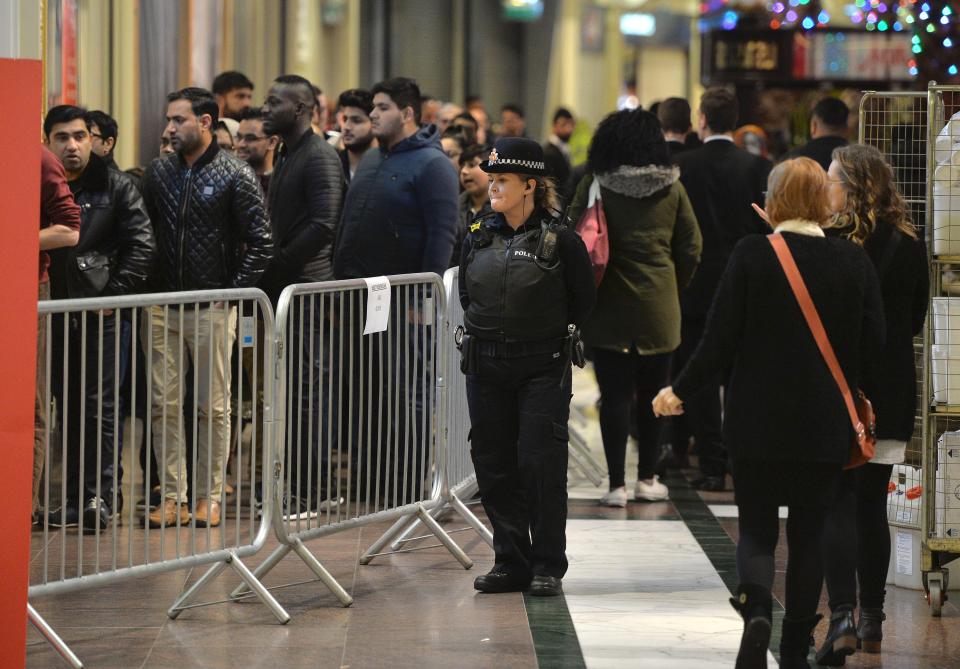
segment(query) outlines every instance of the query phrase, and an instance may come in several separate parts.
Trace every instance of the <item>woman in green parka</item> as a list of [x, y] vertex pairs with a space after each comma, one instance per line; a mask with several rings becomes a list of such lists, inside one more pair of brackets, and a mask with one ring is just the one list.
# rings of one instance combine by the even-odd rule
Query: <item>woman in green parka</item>
[[680, 344], [680, 313], [679, 292], [691, 281], [701, 253], [701, 235], [689, 198], [679, 180], [679, 169], [672, 164], [658, 118], [643, 110], [625, 110], [608, 115], [599, 126], [589, 148], [587, 175], [580, 181], [568, 213], [571, 221], [578, 221], [585, 208], [593, 179], [598, 182], [608, 229], [610, 258], [598, 290], [596, 307], [583, 329], [584, 343], [593, 350], [594, 367], [601, 395], [600, 422], [605, 454], [610, 475], [609, 492], [600, 499], [605, 506], [626, 506], [625, 459], [632, 402], [636, 405], [639, 452], [638, 477], [633, 498], [652, 502], [667, 499], [670, 493], [654, 473], [659, 442], [659, 424], [651, 409], [651, 401], [668, 380], [671, 354]]

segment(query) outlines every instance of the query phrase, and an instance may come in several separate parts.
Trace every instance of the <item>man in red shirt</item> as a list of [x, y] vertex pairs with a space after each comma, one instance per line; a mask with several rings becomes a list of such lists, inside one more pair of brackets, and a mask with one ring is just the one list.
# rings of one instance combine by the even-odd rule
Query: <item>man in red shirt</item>
[[[45, 147], [41, 147], [41, 173], [39, 243], [39, 300], [50, 299], [48, 268], [50, 263], [49, 250], [76, 245], [79, 239], [80, 221], [80, 208], [75, 202], [67, 181], [63, 166], [57, 157]], [[46, 342], [45, 319], [38, 317], [34, 462], [32, 500], [32, 511], [37, 518], [40, 479], [43, 471], [46, 442], [46, 428], [49, 408], [46, 404], [45, 374], [46, 354]]]

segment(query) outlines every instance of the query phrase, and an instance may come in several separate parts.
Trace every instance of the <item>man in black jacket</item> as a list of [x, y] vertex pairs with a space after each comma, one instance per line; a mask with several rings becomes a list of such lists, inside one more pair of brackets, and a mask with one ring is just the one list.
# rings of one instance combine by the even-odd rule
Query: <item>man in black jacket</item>
[[[93, 151], [91, 118], [79, 107], [62, 105], [50, 109], [43, 125], [47, 143], [63, 164], [69, 186], [82, 215], [78, 245], [52, 252], [50, 269], [52, 296], [59, 299], [136, 293], [144, 284], [155, 254], [153, 234], [142, 198], [128, 176], [109, 168], [107, 161]], [[115, 342], [119, 318], [112, 313], [90, 312], [85, 319], [74, 313], [68, 318], [69, 338], [53, 337], [53, 369], [62, 369], [65, 361], [69, 361], [65, 386], [61, 374], [53, 373], [54, 394], [58, 397], [68, 441], [67, 496], [60, 508], [50, 513], [51, 526], [75, 526], [78, 522], [82, 506], [84, 529], [106, 528], [115, 505], [114, 492], [119, 496], [120, 467], [114, 472], [114, 463], [121, 460], [119, 435], [114, 434], [116, 399], [113, 394], [118, 368], [123, 368], [123, 360], [117, 360]], [[57, 315], [53, 333], [63, 333], [63, 317]], [[83, 482], [79, 479], [81, 451], [83, 455]]]
[[[688, 193], [702, 233], [703, 245], [700, 267], [681, 297], [682, 320], [681, 345], [676, 354], [674, 366], [678, 372], [692, 353], [701, 338], [714, 293], [734, 246], [744, 235], [770, 232], [768, 228], [752, 209], [751, 203], [762, 204], [768, 176], [772, 167], [771, 162], [734, 146], [732, 135], [738, 121], [739, 107], [735, 94], [725, 89], [711, 88], [703, 94], [698, 115], [698, 131], [705, 144], [700, 147], [674, 156], [681, 170], [681, 180]], [[702, 490], [723, 490], [727, 468], [727, 457], [721, 434], [720, 378], [715, 378], [694, 396], [687, 398], [686, 411], [689, 427], [695, 438], [702, 477], [696, 483]]]
[[[143, 178], [144, 199], [157, 236], [158, 256], [151, 287], [160, 292], [249, 287], [256, 285], [271, 259], [272, 245], [268, 220], [258, 180], [249, 165], [219, 149], [212, 135], [219, 114], [216, 99], [205, 89], [186, 88], [168, 95], [167, 128], [175, 154], [151, 162]], [[180, 356], [185, 348], [191, 355], [195, 378], [198, 431], [194, 519], [198, 526], [219, 526], [223, 488], [222, 471], [230, 435], [230, 407], [231, 359], [237, 319], [236, 307], [202, 303], [182, 319], [157, 306], [144, 313], [145, 326], [141, 333], [145, 350], [152, 353], [153, 445], [158, 450], [166, 436], [162, 502], [148, 516], [149, 525], [157, 527], [189, 522], [184, 435], [182, 425], [183, 383], [180, 375], [190, 364]]]
[[658, 107], [656, 114], [661, 124], [669, 152], [673, 156], [698, 147], [700, 143], [698, 139], [695, 143], [690, 143], [691, 135], [696, 140], [695, 133], [692, 133], [690, 104], [685, 98], [671, 97], [663, 101]]
[[[289, 284], [317, 282], [333, 279], [332, 254], [335, 233], [341, 210], [345, 182], [337, 152], [323, 137], [314, 133], [311, 124], [315, 102], [312, 85], [306, 78], [295, 75], [277, 77], [270, 89], [262, 109], [264, 133], [281, 137], [282, 144], [272, 178], [268, 199], [276, 253], [260, 283], [275, 305], [283, 288]], [[312, 474], [316, 464], [326, 474], [327, 450], [320, 454], [321, 416], [321, 391], [311, 387], [322, 379], [323, 346], [321, 336], [324, 320], [320, 304], [314, 304], [315, 296], [308, 296], [294, 303], [288, 359], [291, 363], [289, 372], [293, 390], [288, 402], [300, 416], [290, 436], [298, 446], [300, 456], [291, 458], [287, 465], [292, 480], [297, 482], [297, 489], [291, 496], [290, 505], [300, 504], [296, 514], [311, 514], [314, 501], [321, 504], [326, 497]]]
[[794, 149], [783, 156], [781, 160], [791, 159], [801, 157], [808, 157], [819, 163], [825, 170], [829, 169], [834, 149], [847, 145], [849, 109], [846, 104], [837, 98], [827, 97], [822, 99], [815, 105], [810, 122], [810, 141], [803, 145]]

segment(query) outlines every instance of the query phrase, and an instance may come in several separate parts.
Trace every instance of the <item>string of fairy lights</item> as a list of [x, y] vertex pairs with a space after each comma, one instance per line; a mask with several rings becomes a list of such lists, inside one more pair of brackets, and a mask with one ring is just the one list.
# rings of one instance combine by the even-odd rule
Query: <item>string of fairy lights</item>
[[757, 16], [765, 10], [741, 9], [737, 0], [704, 0], [700, 5], [701, 15], [718, 17], [717, 24], [725, 30], [733, 30], [742, 25], [748, 15], [754, 27], [767, 27], [773, 30], [800, 30], [805, 31], [842, 28], [863, 29], [870, 32], [911, 34], [911, 49], [914, 57], [909, 62], [909, 73], [914, 77], [933, 78], [960, 75], [960, 54], [955, 53], [954, 44], [960, 45], [960, 3], [956, 0], [857, 0], [853, 2], [831, 2], [827, 0], [772, 0], [767, 2], [764, 16]]

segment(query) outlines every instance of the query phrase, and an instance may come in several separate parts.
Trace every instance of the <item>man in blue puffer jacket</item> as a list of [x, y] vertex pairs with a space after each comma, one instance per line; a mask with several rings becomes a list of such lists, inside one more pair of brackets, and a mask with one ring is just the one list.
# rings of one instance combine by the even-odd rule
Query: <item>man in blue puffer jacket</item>
[[[343, 279], [423, 272], [442, 274], [449, 266], [458, 226], [458, 177], [442, 149], [435, 125], [420, 126], [420, 91], [414, 80], [396, 77], [373, 86], [372, 130], [381, 147], [364, 155], [347, 192], [334, 260], [334, 277]], [[368, 509], [422, 500], [430, 488], [425, 485], [431, 469], [427, 459], [431, 422], [425, 421], [424, 390], [432, 385], [424, 352], [430, 349], [435, 332], [433, 308], [439, 298], [431, 286], [393, 289], [388, 333], [362, 336], [366, 308], [361, 294], [357, 322], [341, 323], [341, 332], [350, 332], [339, 345], [364, 363], [361, 382], [354, 381], [346, 395], [352, 403], [352, 431], [347, 431], [349, 443], [338, 444], [342, 453], [348, 450], [354, 479], [350, 494]]]
[[434, 125], [420, 126], [420, 90], [411, 78], [395, 78], [378, 83], [373, 87], [374, 107], [370, 115], [374, 134], [380, 145], [379, 151], [369, 151], [361, 161], [353, 178], [346, 198], [334, 262], [334, 275], [339, 279], [421, 272], [435, 272], [442, 275], [449, 264], [455, 239], [458, 219], [458, 182], [456, 172], [442, 151], [439, 133]]

